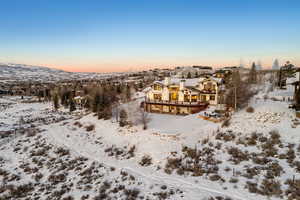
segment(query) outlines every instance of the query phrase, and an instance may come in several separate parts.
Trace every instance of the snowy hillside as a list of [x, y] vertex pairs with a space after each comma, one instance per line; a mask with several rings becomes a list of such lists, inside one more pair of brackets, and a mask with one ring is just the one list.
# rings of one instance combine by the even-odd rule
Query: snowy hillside
[[82, 79], [87, 79], [92, 78], [99, 79], [112, 76], [117, 75], [116, 73], [104, 74], [98, 73], [68, 72], [61, 70], [44, 67], [19, 64], [1, 64], [0, 62], [0, 82], [9, 83], [7, 82], [18, 81], [25, 81], [23, 80], [29, 81], [48, 82], [52, 82], [64, 80], [77, 79], [75, 80]]
[[[168, 199], [177, 200], [181, 199], [192, 200], [235, 200], [300, 199], [300, 120], [295, 118], [295, 112], [288, 108], [288, 102], [278, 100], [275, 96], [281, 96], [281, 91], [273, 91], [263, 90], [249, 102], [253, 108], [253, 112], [240, 111], [235, 113], [229, 123], [225, 126], [198, 118], [197, 114], [185, 116], [151, 114], [147, 130], [143, 130], [141, 124], [135, 123], [130, 127], [120, 127], [118, 123], [113, 120], [99, 120], [91, 113], [86, 113], [82, 109], [71, 114], [62, 108], [60, 111], [54, 111], [51, 103], [28, 103], [19, 97], [6, 97], [0, 98], [0, 130], [1, 135], [0, 144], [0, 199], [90, 199], [94, 200], [103, 199]], [[131, 105], [125, 105], [129, 110], [133, 109], [134, 101]], [[133, 123], [135, 114], [131, 116]]]

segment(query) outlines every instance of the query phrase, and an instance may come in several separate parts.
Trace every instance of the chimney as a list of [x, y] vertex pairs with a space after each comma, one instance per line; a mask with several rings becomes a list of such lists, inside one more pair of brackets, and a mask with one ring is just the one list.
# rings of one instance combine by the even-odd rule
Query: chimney
[[165, 77], [164, 84], [165, 85], [167, 86], [170, 85], [170, 77]]
[[185, 84], [185, 80], [180, 80], [179, 90], [184, 90]]

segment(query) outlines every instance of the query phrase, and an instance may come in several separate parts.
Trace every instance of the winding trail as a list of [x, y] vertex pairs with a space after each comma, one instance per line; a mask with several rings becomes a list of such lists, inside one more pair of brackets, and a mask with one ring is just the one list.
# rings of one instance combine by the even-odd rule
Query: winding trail
[[[79, 138], [73, 138], [71, 142], [65, 139], [63, 134], [53, 134], [53, 132], [48, 131], [47, 135], [51, 142], [56, 145], [65, 147], [71, 150], [77, 155], [86, 157], [94, 161], [101, 163], [107, 167], [113, 167], [121, 171], [125, 170], [131, 174], [145, 179], [154, 183], [162, 185], [163, 184], [176, 188], [183, 190], [185, 193], [184, 199], [191, 199], [190, 196], [200, 198], [207, 197], [215, 195], [230, 197], [234, 200], [248, 200], [240, 196], [227, 192], [219, 191], [208, 187], [202, 186], [180, 179], [176, 178], [153, 171], [151, 171], [155, 173], [148, 173], [143, 172], [137, 168], [134, 169], [130, 167], [121, 165], [126, 165], [126, 163], [119, 162], [118, 164], [108, 161], [110, 160], [105, 160], [105, 164], [101, 156], [94, 156], [98, 153], [95, 149], [88, 145], [84, 145], [84, 141]], [[79, 148], [80, 146], [85, 148]]]

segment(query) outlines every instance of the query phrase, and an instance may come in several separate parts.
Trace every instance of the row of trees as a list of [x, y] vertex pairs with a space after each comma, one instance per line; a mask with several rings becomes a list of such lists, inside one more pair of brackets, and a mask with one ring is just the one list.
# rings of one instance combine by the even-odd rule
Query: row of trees
[[[121, 85], [103, 84], [101, 85], [82, 88], [84, 92], [83, 96], [81, 100], [81, 106], [96, 113], [96, 112], [103, 111], [108, 108], [109, 108], [120, 100], [124, 102], [130, 101], [132, 92], [132, 86], [128, 85]], [[55, 89], [53, 97], [54, 105], [55, 109], [58, 109], [60, 105], [66, 107], [70, 107], [71, 112], [75, 103], [74, 98], [76, 93], [74, 87], [59, 87]]]
[[[251, 98], [256, 92], [251, 85], [256, 83], [256, 72], [255, 70], [251, 70], [249, 74], [244, 76], [247, 76], [245, 77], [241, 77], [240, 73], [238, 70], [234, 70], [236, 71], [233, 71], [230, 77], [230, 81], [227, 81], [226, 85], [225, 102], [226, 105], [235, 109], [235, 110], [243, 108], [248, 105], [248, 103]], [[254, 66], [255, 68], [255, 63]]]
[[[79, 106], [91, 112], [95, 113], [98, 117], [98, 119], [113, 119], [121, 125], [119, 126], [126, 126], [132, 123], [128, 120], [128, 114], [126, 110], [121, 108], [120, 104], [128, 102], [132, 99], [132, 94], [141, 84], [137, 86], [128, 84], [118, 84], [116, 85], [108, 83], [92, 87], [88, 87], [82, 88], [85, 94], [79, 99], [81, 100], [75, 102], [75, 92], [72, 87], [66, 88], [67, 87], [60, 88], [56, 88], [52, 97], [54, 108], [57, 110], [60, 106], [64, 106], [65, 108], [69, 108], [70, 112], [76, 110], [76, 106]], [[143, 125], [145, 130], [147, 127], [147, 114], [141, 108], [137, 113], [136, 109], [132, 109], [131, 108], [132, 112], [136, 112], [134, 115], [140, 118], [139, 120]]]

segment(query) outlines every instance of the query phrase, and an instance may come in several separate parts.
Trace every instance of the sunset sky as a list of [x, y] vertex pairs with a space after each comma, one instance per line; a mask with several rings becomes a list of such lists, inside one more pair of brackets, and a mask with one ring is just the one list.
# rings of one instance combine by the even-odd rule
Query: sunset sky
[[260, 60], [263, 66], [270, 67], [276, 57], [282, 63], [288, 60], [300, 67], [300, 0], [202, 0], [195, 1], [185, 0], [139, 0], [135, 1], [125, 0], [72, 0], [0, 0], [0, 62], [7, 62], [47, 66], [72, 71], [90, 71], [100, 72], [125, 71], [158, 67], [168, 67], [188, 65], [208, 65], [216, 67], [228, 65], [239, 65], [241, 59], [246, 66], [252, 61]]

